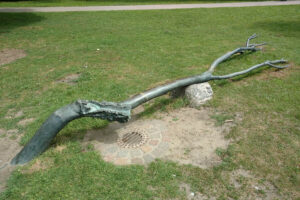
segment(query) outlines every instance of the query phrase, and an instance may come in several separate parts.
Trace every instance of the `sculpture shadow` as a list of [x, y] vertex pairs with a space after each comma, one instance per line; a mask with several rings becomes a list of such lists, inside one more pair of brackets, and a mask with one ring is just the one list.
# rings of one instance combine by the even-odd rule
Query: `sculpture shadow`
[[143, 111], [136, 114], [132, 114], [131, 118], [129, 122], [125, 123], [114, 122], [108, 123], [102, 127], [88, 130], [84, 129], [73, 132], [67, 132], [63, 134], [59, 134], [53, 141], [51, 146], [61, 145], [69, 142], [70, 141], [82, 141], [84, 142], [95, 141], [106, 144], [113, 144], [117, 143], [118, 139], [118, 130], [126, 128], [126, 126], [130, 126], [130, 124], [142, 118], [145, 118], [152, 115], [158, 111], [165, 110], [166, 106], [171, 104], [177, 99], [170, 97], [169, 98], [165, 98], [157, 100], [153, 102], [148, 106]]
[[45, 18], [35, 13], [0, 13], [0, 34], [11, 32], [13, 29], [24, 26], [28, 26], [30, 24], [36, 23], [41, 21]]
[[298, 38], [300, 34], [300, 21], [290, 20], [285, 20], [277, 21], [273, 20], [275, 21], [259, 21], [252, 24], [252, 28], [258, 28], [274, 32], [280, 34], [280, 36], [291, 37], [296, 37]]
[[[78, 138], [76, 139], [84, 142], [95, 141], [106, 144], [116, 144], [118, 140], [119, 136], [118, 135], [118, 130], [124, 128], [140, 118], [140, 116], [138, 115], [133, 115], [130, 121], [126, 123], [113, 122], [109, 123], [108, 123], [104, 126], [100, 128], [93, 129], [87, 130], [84, 133], [84, 138]], [[68, 140], [65, 140], [65, 142], [68, 142]]]

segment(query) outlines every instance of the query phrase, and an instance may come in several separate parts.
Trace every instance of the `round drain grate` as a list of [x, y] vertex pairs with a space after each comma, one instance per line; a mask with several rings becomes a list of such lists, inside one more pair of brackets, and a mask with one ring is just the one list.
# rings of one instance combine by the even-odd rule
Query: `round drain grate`
[[119, 147], [120, 146], [126, 148], [136, 148], [142, 145], [146, 142], [147, 138], [146, 134], [140, 131], [133, 131], [128, 133], [127, 133], [123, 135], [118, 140]]

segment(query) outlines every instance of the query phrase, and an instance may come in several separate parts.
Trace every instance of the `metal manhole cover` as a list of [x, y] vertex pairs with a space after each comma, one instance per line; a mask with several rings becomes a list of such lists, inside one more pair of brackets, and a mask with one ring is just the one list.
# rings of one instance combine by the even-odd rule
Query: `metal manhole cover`
[[129, 132], [121, 136], [118, 140], [118, 145], [125, 148], [136, 148], [142, 145], [146, 142], [147, 139], [147, 135], [144, 133], [140, 131], [131, 131], [133, 132]]

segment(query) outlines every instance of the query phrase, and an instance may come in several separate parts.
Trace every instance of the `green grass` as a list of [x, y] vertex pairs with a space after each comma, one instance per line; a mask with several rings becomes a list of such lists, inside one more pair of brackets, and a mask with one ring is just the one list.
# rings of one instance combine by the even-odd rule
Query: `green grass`
[[[217, 70], [217, 74], [224, 74], [243, 69], [266, 60], [285, 58], [291, 62], [291, 68], [277, 72], [273, 69], [262, 69], [245, 76], [231, 80], [211, 82], [214, 92], [214, 98], [208, 106], [226, 116], [232, 116], [241, 112], [243, 120], [226, 136], [233, 141], [227, 150], [217, 149], [217, 153], [224, 161], [219, 165], [210, 169], [202, 169], [191, 166], [159, 161], [154, 162], [148, 167], [136, 166], [120, 167], [104, 162], [98, 154], [90, 147], [86, 149], [79, 144], [87, 130], [106, 126], [107, 122], [93, 119], [80, 119], [69, 124], [57, 137], [50, 148], [36, 160], [14, 171], [8, 182], [8, 188], [0, 195], [0, 199], [88, 199], [184, 199], [185, 194], [178, 189], [181, 182], [190, 184], [192, 190], [220, 199], [239, 199], [255, 192], [247, 180], [241, 179], [242, 188], [234, 188], [228, 177], [233, 170], [241, 168], [247, 170], [260, 181], [271, 183], [284, 199], [299, 197], [299, 153], [300, 120], [300, 56], [300, 26], [299, 5], [278, 7], [230, 8], [157, 11], [99, 12], [71, 13], [0, 13], [0, 49], [11, 48], [24, 49], [28, 56], [0, 68], [0, 128], [9, 129], [18, 128], [25, 134], [21, 141], [24, 145], [43, 122], [54, 110], [77, 99], [120, 101], [165, 81], [198, 74], [206, 70], [213, 60], [226, 52], [244, 44], [247, 37], [255, 32], [262, 36], [258, 40], [270, 43], [263, 51], [238, 57], [220, 65]], [[5, 119], [6, 112], [11, 108], [21, 109], [24, 113], [23, 118], [36, 117], [36, 121], [24, 128], [17, 125], [19, 118], [14, 120]], [[173, 101], [163, 97], [147, 108], [146, 113], [151, 114], [156, 110], [185, 105], [184, 100]], [[55, 82], [66, 75], [79, 72], [81, 76], [76, 84], [71, 86]], [[29, 173], [25, 172], [37, 161], [44, 163], [47, 168]], [[65, 145], [66, 149], [61, 152], [54, 150], [57, 145]], [[265, 192], [256, 192], [259, 197], [264, 198]]]
[[225, 122], [227, 120], [232, 120], [233, 118], [234, 117], [229, 115], [223, 114], [214, 114], [210, 117], [214, 119], [215, 119], [215, 125], [218, 126], [222, 126]]
[[[36, 7], [40, 6], [44, 7], [55, 6], [94, 6], [98, 5], [99, 6], [104, 5], [102, 6], [111, 5], [133, 5], [138, 4], [136, 5], [151, 4], [174, 4], [195, 3], [216, 3], [229, 2], [233, 2], [242, 1], [240, 0], [161, 0], [163, 1], [157, 0], [38, 0], [12, 1], [8, 0], [6, 1], [0, 1], [0, 7], [32, 7], [36, 6]], [[260, 1], [258, 0], [242, 0], [245, 1]]]

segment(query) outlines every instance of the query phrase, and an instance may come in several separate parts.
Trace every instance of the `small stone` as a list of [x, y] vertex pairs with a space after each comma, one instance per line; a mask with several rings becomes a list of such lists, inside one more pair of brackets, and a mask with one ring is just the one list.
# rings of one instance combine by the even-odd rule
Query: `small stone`
[[161, 136], [159, 132], [151, 132], [151, 135], [150, 133], [149, 138], [154, 139], [160, 139], [160, 135]]
[[111, 154], [115, 154], [113, 153], [117, 152], [118, 147], [116, 146], [111, 146], [107, 148], [102, 152], [106, 155]]
[[160, 149], [164, 151], [166, 151], [167, 150], [169, 146], [168, 147], [168, 143], [164, 142], [161, 142], [158, 147]]
[[122, 149], [117, 153], [117, 157], [118, 157], [122, 158], [123, 156], [123, 158], [128, 156], [129, 152], [127, 149]]
[[151, 146], [156, 146], [159, 142], [159, 140], [150, 140], [149, 143]]
[[126, 165], [130, 164], [129, 161], [129, 159], [125, 158], [117, 158], [114, 160], [114, 164], [119, 165]]
[[209, 83], [205, 82], [205, 83], [196, 84], [188, 86], [185, 91], [185, 95], [189, 101], [191, 106], [193, 107], [197, 107], [200, 106], [205, 103], [209, 100], [212, 99], [213, 93], [213, 91]]
[[172, 138], [171, 137], [163, 136], [162, 141], [167, 142], [171, 142], [172, 140]]
[[149, 163], [153, 161], [154, 161], [154, 157], [150, 156], [152, 155], [146, 154], [148, 155], [143, 156], [143, 158], [146, 164], [147, 163], [148, 164]]
[[131, 157], [139, 157], [143, 155], [143, 152], [139, 149], [131, 149], [130, 152]]
[[160, 158], [164, 156], [165, 150], [161, 149], [162, 148], [159, 148], [155, 149], [152, 153], [152, 155], [158, 158]]
[[159, 158], [164, 156], [165, 153], [168, 149], [168, 143], [164, 142], [161, 142], [158, 146], [152, 153], [155, 157]]
[[145, 145], [141, 147], [141, 150], [145, 153], [150, 153], [148, 152], [152, 151], [152, 147], [147, 145]]
[[6, 117], [5, 115], [5, 119], [12, 119], [13, 118], [13, 114], [15, 111], [15, 109], [9, 109], [7, 112]]
[[135, 158], [131, 159], [131, 164], [140, 164], [140, 165], [144, 164], [144, 160], [141, 158]]

